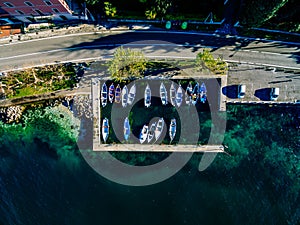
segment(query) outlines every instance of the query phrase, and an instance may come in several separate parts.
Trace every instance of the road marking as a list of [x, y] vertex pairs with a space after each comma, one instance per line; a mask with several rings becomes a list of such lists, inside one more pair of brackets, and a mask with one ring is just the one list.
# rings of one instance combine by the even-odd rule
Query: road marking
[[[61, 63], [76, 62], [93, 61], [97, 60], [99, 61], [104, 60], [108, 60], [112, 58], [114, 56], [112, 55], [102, 55], [104, 56], [96, 57], [82, 58], [78, 59], [61, 61], [49, 63], [39, 64], [33, 65], [36, 67], [42, 67], [48, 65], [63, 64]], [[224, 60], [225, 62], [232, 63], [246, 64], [250, 66], [259, 66], [274, 67], [279, 68], [296, 70], [300, 70], [300, 68], [299, 67], [295, 67], [281, 66], [270, 64], [265, 64], [248, 62], [233, 60]], [[175, 56], [157, 55], [148, 55], [147, 58], [157, 58], [176, 59], [195, 59], [195, 57], [183, 56]], [[6, 72], [23, 70], [24, 69], [32, 68], [32, 66], [27, 66], [29, 67], [21, 67], [8, 70], [3, 70], [0, 72]]]
[[132, 32], [141, 33], [156, 33], [175, 34], [179, 34], [203, 36], [208, 36], [221, 38], [226, 39], [232, 38], [249, 40], [256, 41], [272, 43], [277, 43], [282, 44], [295, 45], [300, 46], [300, 42], [293, 42], [281, 41], [264, 39], [240, 36], [233, 36], [223, 37], [217, 34], [213, 33], [196, 32], [178, 31], [161, 31], [141, 30], [128, 30], [124, 31], [112, 30], [108, 30], [104, 31], [96, 31], [92, 32], [78, 33], [62, 35], [49, 37], [45, 37], [37, 39], [22, 41], [5, 44], [0, 45], [0, 47], [3, 46], [11, 45], [20, 44], [28, 42], [36, 42], [42, 40], [47, 40], [61, 38], [65, 37], [78, 36], [89, 35], [98, 34], [102, 34], [123, 33], [134, 33]]
[[[137, 44], [132, 44], [128, 43], [130, 44], [102, 44], [85, 46], [57, 49], [39, 52], [31, 53], [20, 55], [5, 57], [0, 58], [0, 61], [3, 60], [18, 58], [22, 57], [26, 57], [35, 55], [51, 53], [69, 50], [91, 49], [93, 49], [99, 47], [111, 47], [128, 46], [132, 46], [132, 47], [136, 46], [140, 47], [141, 46], [147, 47], [156, 46], [160, 46], [164, 47], [168, 46], [173, 47], [194, 47], [211, 48], [219, 48], [216, 46], [210, 46], [195, 44], [197, 45], [189, 44], [174, 44], [170, 43], [158, 44], [142, 44], [135, 43]], [[257, 51], [247, 50], [242, 49], [237, 52], [242, 52], [242, 51], [262, 54], [279, 55], [284, 55], [280, 53], [268, 52]], [[220, 48], [218, 49], [230, 50], [230, 51], [234, 50], [227, 47], [223, 47], [225, 48]], [[287, 56], [293, 56], [290, 54], [291, 55], [286, 54], [283, 54]]]

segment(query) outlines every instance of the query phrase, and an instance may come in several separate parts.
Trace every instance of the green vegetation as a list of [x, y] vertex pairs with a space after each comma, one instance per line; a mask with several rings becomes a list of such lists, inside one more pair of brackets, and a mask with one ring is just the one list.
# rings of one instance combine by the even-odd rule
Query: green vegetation
[[245, 0], [242, 9], [241, 17], [240, 18], [240, 22], [243, 26], [252, 27], [258, 27], [265, 23], [267, 21], [274, 17], [281, 7], [282, 7], [289, 1], [287, 0], [274, 0], [270, 2], [271, 1], [258, 0], [254, 1], [250, 0]]
[[207, 69], [211, 72], [215, 74], [219, 74], [224, 75], [227, 73], [228, 69], [228, 67], [225, 61], [224, 61], [219, 57], [216, 59], [215, 60], [209, 49], [203, 49], [203, 51], [197, 55], [196, 60], [196, 65], [200, 71]]
[[114, 17], [116, 13], [117, 12], [116, 7], [113, 6], [112, 3], [108, 2], [104, 2], [104, 9], [106, 16], [110, 17]]
[[[230, 1], [229, 4], [224, 5], [222, 1], [201, 1], [196, 4], [192, 1], [176, 0], [130, 0], [126, 1], [110, 0], [109, 2], [105, 2], [98, 0], [79, 0], [86, 2], [89, 9], [95, 16], [104, 14], [107, 17], [126, 18], [137, 19], [153, 19], [176, 20], [184, 21], [193, 20], [197, 20], [204, 21], [211, 12], [213, 16], [213, 21], [221, 21], [225, 17], [227, 22], [232, 24], [232, 25], [239, 21], [244, 28], [259, 27], [274, 29], [280, 29], [292, 32], [299, 32], [300, 28], [300, 25], [298, 17], [299, 13], [299, 3], [295, 0], [275, 0], [271, 2], [260, 0]], [[195, 29], [189, 24], [188, 29]], [[202, 29], [202, 26], [197, 25], [197, 29]], [[217, 30], [219, 26], [215, 28], [213, 25], [209, 25]], [[116, 15], [116, 7], [118, 10], [118, 15]]]
[[26, 96], [40, 94], [63, 89], [72, 88], [76, 82], [76, 72], [71, 64], [65, 65], [50, 65], [38, 68], [31, 68], [16, 72], [10, 72], [6, 77], [1, 77], [1, 81], [4, 86], [4, 97], [9, 98], [21, 97]]
[[108, 70], [111, 75], [111, 78], [119, 82], [122, 82], [138, 78], [141, 78], [143, 74], [146, 69], [146, 63], [147, 61], [144, 55], [141, 51], [136, 51], [129, 49], [130, 48], [124, 49], [122, 46], [115, 51], [113, 58], [109, 63], [109, 67]]
[[140, 0], [140, 2], [145, 3], [147, 6], [147, 10], [145, 11], [145, 15], [150, 19], [155, 19], [157, 15], [158, 16], [162, 18], [166, 15], [168, 10], [172, 5], [172, 1], [170, 0], [156, 0], [152, 1], [146, 0]]

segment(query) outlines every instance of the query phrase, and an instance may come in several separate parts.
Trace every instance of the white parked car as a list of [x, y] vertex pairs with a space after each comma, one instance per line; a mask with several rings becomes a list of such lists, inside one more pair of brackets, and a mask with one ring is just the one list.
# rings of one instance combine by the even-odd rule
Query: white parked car
[[245, 96], [246, 89], [246, 85], [238, 85], [238, 95], [237, 93], [238, 98], [244, 98]]
[[277, 100], [277, 99], [279, 95], [279, 88], [271, 88], [270, 95], [270, 100], [272, 101]]

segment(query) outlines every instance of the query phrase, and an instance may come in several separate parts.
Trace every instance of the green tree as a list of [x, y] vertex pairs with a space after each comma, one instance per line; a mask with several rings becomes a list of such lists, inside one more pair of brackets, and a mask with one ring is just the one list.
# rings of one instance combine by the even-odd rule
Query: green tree
[[151, 14], [156, 16], [164, 17], [167, 13], [168, 9], [172, 6], [172, 0], [139, 0], [140, 2], [145, 3], [148, 5], [148, 9], [145, 13], [147, 17]]
[[121, 82], [127, 80], [131, 80], [133, 79], [142, 77], [143, 74], [146, 68], [146, 63], [147, 61], [144, 55], [141, 51], [136, 51], [129, 49], [130, 48], [124, 49], [122, 46], [115, 51], [113, 58], [109, 63], [108, 71], [110, 72], [112, 78], [116, 80]]
[[145, 15], [147, 18], [148, 19], [155, 19], [157, 15], [157, 13], [154, 7], [153, 7], [150, 9], [145, 11]]
[[284, 6], [288, 1], [289, 0], [275, 0], [271, 1], [259, 0], [252, 1], [254, 0], [244, 0], [241, 9], [239, 21], [243, 26], [252, 27], [258, 27], [262, 25], [263, 23], [276, 16], [276, 15], [280, 8]]
[[109, 16], [114, 17], [116, 13], [117, 12], [116, 7], [113, 6], [112, 3], [108, 2], [104, 2], [104, 9], [106, 16]]

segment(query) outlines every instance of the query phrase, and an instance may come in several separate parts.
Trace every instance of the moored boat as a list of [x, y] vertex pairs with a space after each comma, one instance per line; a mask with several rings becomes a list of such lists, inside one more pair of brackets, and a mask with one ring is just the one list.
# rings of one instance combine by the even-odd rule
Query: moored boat
[[192, 90], [193, 92], [192, 88], [192, 84], [190, 81], [186, 89], [185, 94], [185, 101], [187, 105], [190, 105], [192, 102], [192, 98], [191, 100], [192, 96]]
[[125, 85], [122, 90], [122, 106], [125, 107], [127, 106], [128, 96], [128, 89], [126, 85]]
[[101, 101], [102, 107], [105, 107], [107, 104], [107, 87], [106, 83], [103, 83], [101, 91]]
[[176, 93], [176, 103], [177, 107], [180, 107], [182, 103], [183, 90], [180, 84], [179, 86]]
[[160, 137], [163, 131], [164, 125], [164, 119], [162, 118], [160, 118], [157, 123], [156, 126], [154, 133], [155, 137], [155, 141], [157, 141]]
[[104, 118], [102, 124], [102, 137], [105, 144], [107, 140], [109, 135], [109, 122], [107, 118]]
[[176, 91], [173, 81], [170, 88], [170, 100], [172, 105], [175, 106], [176, 106]]
[[199, 97], [199, 83], [197, 82], [193, 90], [191, 101], [193, 105], [196, 105], [197, 102]]
[[127, 142], [128, 141], [130, 134], [130, 126], [128, 117], [126, 117], [124, 121], [124, 138]]
[[120, 103], [121, 101], [121, 89], [119, 84], [118, 84], [115, 91], [115, 103]]
[[149, 132], [148, 125], [144, 125], [141, 131], [139, 138], [141, 144], [145, 142], [148, 136], [148, 130]]
[[200, 87], [200, 91], [199, 89], [200, 95], [200, 101], [203, 103], [205, 103], [207, 98], [207, 90], [205, 84], [206, 83], [202, 83]]
[[155, 136], [155, 132], [154, 134], [156, 127], [156, 122], [153, 122], [150, 127], [149, 130], [147, 139], [148, 143], [150, 143], [154, 137]]
[[113, 103], [114, 97], [114, 92], [115, 92], [114, 88], [114, 84], [112, 83], [109, 88], [109, 96], [108, 96], [109, 98], [109, 102], [112, 103]]
[[167, 105], [168, 102], [167, 97], [167, 91], [164, 84], [162, 82], [160, 85], [160, 96], [162, 104], [163, 105]]
[[144, 103], [145, 107], [148, 107], [146, 108], [150, 107], [151, 103], [151, 90], [149, 85], [148, 83], [145, 90], [144, 99]]
[[131, 87], [129, 91], [128, 98], [127, 104], [128, 103], [130, 105], [132, 105], [134, 101], [136, 93], [136, 87], [135, 82]]
[[174, 118], [172, 119], [171, 120], [171, 121], [169, 129], [170, 143], [172, 142], [176, 134], [176, 119]]

